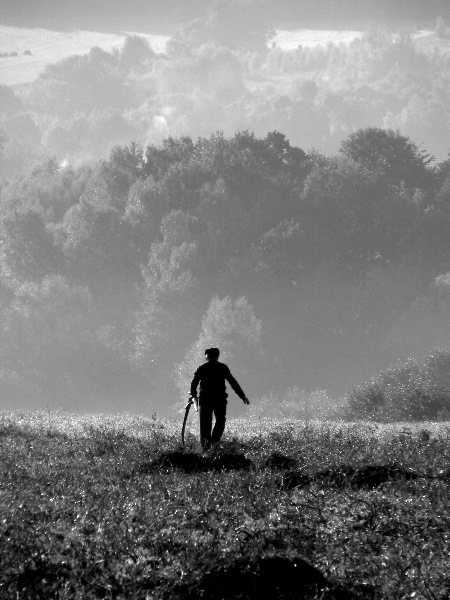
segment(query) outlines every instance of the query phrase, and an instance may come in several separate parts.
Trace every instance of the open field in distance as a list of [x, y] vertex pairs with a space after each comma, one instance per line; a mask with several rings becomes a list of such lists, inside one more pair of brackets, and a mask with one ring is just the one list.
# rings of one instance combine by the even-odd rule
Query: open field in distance
[[[53, 31], [46, 29], [13, 27], [0, 25], [0, 53], [17, 52], [18, 56], [8, 57], [0, 57], [0, 84], [13, 86], [33, 82], [47, 66], [74, 55], [88, 53], [92, 47], [96, 46], [108, 51], [122, 48], [126, 35], [137, 35], [146, 39], [154, 51], [159, 53], [164, 52], [169, 36], [158, 34], [125, 32], [111, 33], [78, 30], [68, 31]], [[283, 51], [295, 50], [300, 46], [306, 48], [314, 48], [318, 46], [348, 44], [364, 35], [361, 31], [351, 30], [297, 29], [292, 31], [278, 30], [275, 36], [269, 40], [269, 47], [274, 43]], [[450, 52], [450, 40], [438, 38], [432, 30], [417, 30], [413, 35], [414, 41], [419, 50], [432, 52], [436, 49], [442, 52]], [[31, 51], [31, 55], [23, 56], [26, 50]]]
[[[18, 56], [0, 58], [0, 84], [13, 85], [28, 83], [35, 80], [48, 64], [52, 64], [73, 55], [87, 53], [96, 45], [106, 51], [122, 48], [126, 35], [133, 35], [133, 32], [113, 33], [107, 33], [77, 30], [60, 32], [43, 29], [31, 29], [14, 27], [0, 26], [0, 53], [18, 52]], [[167, 36], [146, 34], [139, 34], [139, 36], [147, 39], [151, 47], [157, 52], [164, 52]], [[31, 55], [24, 55], [25, 50], [31, 50]]]

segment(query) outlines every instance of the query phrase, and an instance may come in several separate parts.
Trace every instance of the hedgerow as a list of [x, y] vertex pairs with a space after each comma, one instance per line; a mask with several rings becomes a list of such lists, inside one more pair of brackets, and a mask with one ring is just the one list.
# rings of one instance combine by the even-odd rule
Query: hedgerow
[[450, 353], [438, 350], [429, 355], [422, 363], [411, 358], [403, 363], [388, 369], [382, 372], [370, 382], [353, 390], [348, 399], [347, 416], [354, 419], [376, 420], [381, 422], [404, 421], [445, 420], [450, 419]]

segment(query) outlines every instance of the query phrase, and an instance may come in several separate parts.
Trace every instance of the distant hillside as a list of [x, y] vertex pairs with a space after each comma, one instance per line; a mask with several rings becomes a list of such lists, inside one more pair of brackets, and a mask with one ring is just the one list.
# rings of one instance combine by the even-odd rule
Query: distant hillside
[[[95, 46], [110, 51], [123, 45], [126, 36], [125, 32], [115, 34], [81, 30], [71, 31], [53, 31], [46, 29], [30, 29], [15, 27], [0, 26], [0, 53], [6, 53], [17, 52], [18, 56], [0, 57], [0, 84], [7, 85], [15, 85], [34, 81], [47, 65], [77, 54], [86, 54]], [[163, 52], [168, 36], [147, 34], [138, 34], [146, 39], [156, 52]], [[32, 55], [23, 55], [26, 50], [30, 51]]]
[[[14, 27], [0, 26], [0, 53], [17, 52], [18, 56], [0, 57], [0, 84], [13, 86], [34, 81], [47, 65], [55, 63], [73, 55], [87, 54], [95, 45], [107, 51], [121, 48], [127, 35], [132, 32], [108, 33], [82, 30], [70, 31], [54, 31], [46, 29], [29, 29]], [[348, 44], [363, 36], [363, 32], [354, 30], [306, 29], [277, 30], [275, 36], [269, 40], [268, 46], [274, 45], [283, 50], [294, 50], [300, 47], [313, 48], [330, 44]], [[412, 36], [412, 40], [418, 49], [425, 52], [432, 52], [436, 49], [444, 53], [450, 52], [450, 39], [438, 36], [434, 30], [417, 30]], [[163, 34], [136, 34], [146, 39], [155, 52], [164, 52], [169, 37]], [[32, 53], [24, 55], [25, 50]]]

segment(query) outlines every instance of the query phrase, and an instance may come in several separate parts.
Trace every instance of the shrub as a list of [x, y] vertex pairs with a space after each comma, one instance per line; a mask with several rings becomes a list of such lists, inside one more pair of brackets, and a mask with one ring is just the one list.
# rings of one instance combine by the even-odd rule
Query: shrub
[[410, 358], [404, 363], [392, 367], [381, 373], [369, 383], [357, 388], [349, 395], [347, 409], [349, 419], [366, 419], [384, 422], [403, 421], [444, 420], [450, 418], [450, 353], [446, 351], [436, 350], [427, 357], [422, 363]]

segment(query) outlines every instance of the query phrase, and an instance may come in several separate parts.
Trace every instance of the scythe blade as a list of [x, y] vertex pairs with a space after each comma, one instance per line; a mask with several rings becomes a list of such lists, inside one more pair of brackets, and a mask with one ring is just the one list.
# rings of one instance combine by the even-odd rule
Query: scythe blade
[[[194, 403], [194, 399], [191, 397], [189, 397], [189, 400], [185, 408], [185, 413], [182, 428], [182, 435], [181, 433], [183, 447], [184, 445], [185, 447], [185, 433], [186, 425], [189, 413], [191, 407]], [[196, 407], [197, 409], [197, 404], [195, 401]]]

